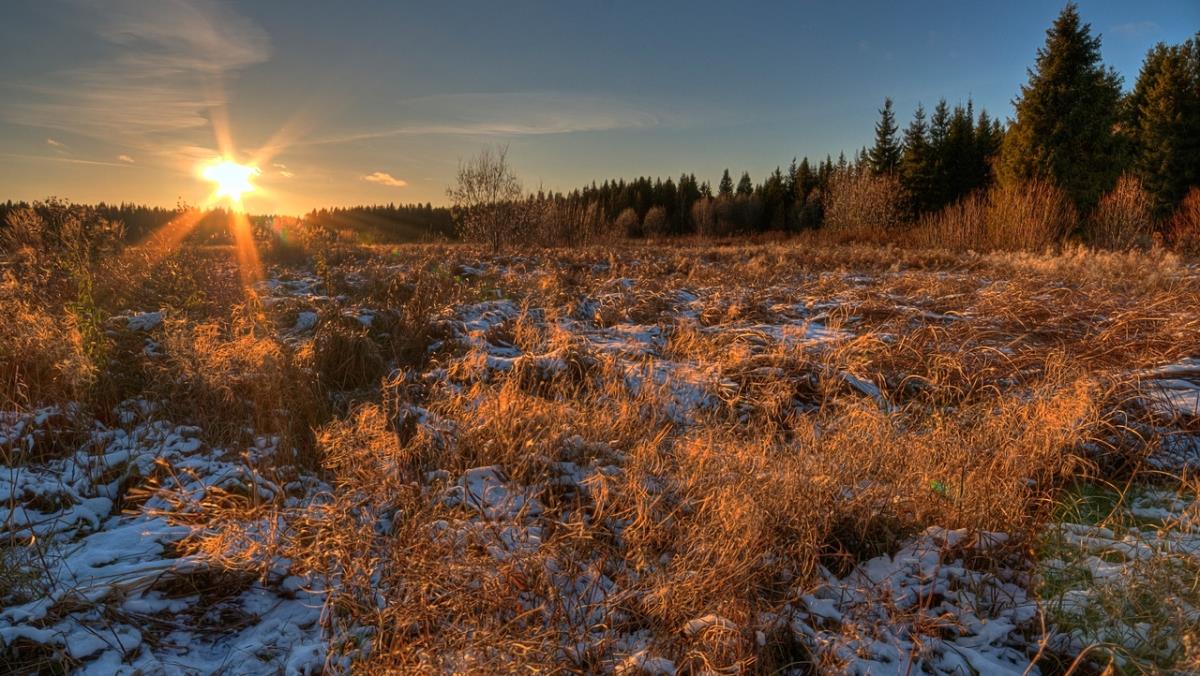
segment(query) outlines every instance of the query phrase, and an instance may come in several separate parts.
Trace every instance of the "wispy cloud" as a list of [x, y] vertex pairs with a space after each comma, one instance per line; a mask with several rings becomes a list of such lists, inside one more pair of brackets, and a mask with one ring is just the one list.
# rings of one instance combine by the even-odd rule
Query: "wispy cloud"
[[134, 158], [126, 154], [122, 154], [117, 157], [118, 161], [131, 164], [135, 162]]
[[27, 160], [52, 162], [83, 165], [117, 167], [126, 167], [129, 165], [121, 163], [56, 156], [45, 156], [11, 153], [0, 153], [0, 156]]
[[46, 144], [52, 147], [60, 149], [65, 148], [65, 144], [53, 138], [46, 138]]
[[509, 136], [553, 134], [620, 129], [649, 128], [663, 125], [668, 117], [665, 113], [652, 111], [628, 101], [593, 95], [562, 92], [533, 91], [498, 93], [468, 93], [411, 98], [400, 101], [392, 114], [403, 123], [388, 128], [353, 132], [317, 139], [311, 143], [339, 143], [405, 135], [456, 135]]
[[171, 143], [170, 134], [208, 126], [210, 109], [226, 104], [222, 81], [231, 72], [265, 60], [269, 54], [269, 38], [256, 24], [208, 0], [157, 0], [152, 3], [130, 0], [96, 3], [74, 0], [77, 16], [95, 26], [95, 32], [105, 48], [106, 56], [77, 67], [40, 76], [36, 83], [21, 86], [21, 93], [0, 106], [0, 114], [10, 122], [65, 131], [105, 140], [120, 138], [130, 146], [162, 148]]
[[393, 177], [391, 174], [381, 171], [376, 171], [372, 173], [364, 176], [361, 178], [366, 181], [392, 187], [402, 188], [408, 185], [407, 181]]
[[1111, 33], [1128, 38], [1141, 38], [1156, 34], [1161, 31], [1161, 26], [1156, 22], [1148, 20], [1118, 24], [1111, 29]]

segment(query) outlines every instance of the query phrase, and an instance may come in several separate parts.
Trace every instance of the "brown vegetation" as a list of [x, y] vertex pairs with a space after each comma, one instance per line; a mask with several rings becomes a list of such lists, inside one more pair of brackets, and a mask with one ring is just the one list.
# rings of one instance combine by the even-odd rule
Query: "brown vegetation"
[[[1060, 193], [1042, 185], [976, 196], [923, 223], [919, 232], [943, 251], [832, 244], [817, 237], [767, 245], [625, 245], [500, 256], [461, 246], [343, 249], [327, 295], [257, 297], [235, 307], [168, 308], [151, 353], [108, 350], [106, 359], [136, 360], [145, 396], [165, 403], [158, 415], [197, 426], [212, 447], [237, 449], [255, 434], [277, 435], [294, 460], [252, 469], [281, 485], [311, 474], [332, 489], [322, 499], [298, 502], [293, 492], [176, 494], [168, 516], [195, 528], [185, 546], [218, 575], [262, 574], [279, 559], [296, 575], [327, 583], [326, 636], [364, 627], [372, 649], [335, 642], [331, 649], [364, 670], [612, 669], [642, 648], [688, 670], [837, 669], [844, 662], [774, 620], [833, 575], [896, 549], [930, 527], [1005, 533], [1006, 545], [987, 556], [963, 553], [978, 574], [998, 574], [1014, 559], [1029, 567], [1064, 493], [1081, 482], [1132, 480], [1159, 440], [1154, 419], [1136, 405], [1138, 371], [1189, 357], [1200, 342], [1200, 284], [1195, 271], [1168, 253], [951, 254], [981, 232], [996, 249], [1039, 250], [1061, 240], [1075, 217]], [[38, 295], [9, 273], [2, 293], [14, 311], [0, 329], [0, 402], [24, 409], [85, 399], [90, 379], [112, 368], [90, 354], [62, 296]], [[884, 200], [865, 217], [842, 212], [835, 189], [830, 218], [895, 228], [884, 182], [860, 177], [859, 187]], [[313, 334], [293, 333], [299, 311], [321, 313]], [[471, 476], [504, 495], [471, 500]], [[111, 318], [145, 307], [97, 307]], [[345, 313], [366, 309], [376, 317], [368, 325]], [[884, 607], [881, 615], [899, 622], [904, 610]], [[1172, 664], [1196, 666], [1190, 652]], [[275, 277], [304, 273], [282, 266]]]

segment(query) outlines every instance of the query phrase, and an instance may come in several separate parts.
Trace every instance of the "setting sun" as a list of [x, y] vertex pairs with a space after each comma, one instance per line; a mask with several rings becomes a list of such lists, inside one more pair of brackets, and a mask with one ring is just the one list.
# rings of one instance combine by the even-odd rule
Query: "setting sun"
[[257, 0], [0, 0], [0, 673], [316, 674], [321, 673], [876, 674], [1200, 673], [1200, 0], [1047, 0], [924, 2], [766, 0], [743, 12], [728, 2], [409, 2]]
[[225, 197], [236, 203], [240, 201], [243, 194], [253, 191], [255, 187], [251, 181], [252, 177], [259, 174], [260, 170], [254, 166], [240, 164], [231, 160], [225, 159], [204, 167], [200, 174], [203, 178], [216, 184], [217, 188], [214, 197], [219, 198]]

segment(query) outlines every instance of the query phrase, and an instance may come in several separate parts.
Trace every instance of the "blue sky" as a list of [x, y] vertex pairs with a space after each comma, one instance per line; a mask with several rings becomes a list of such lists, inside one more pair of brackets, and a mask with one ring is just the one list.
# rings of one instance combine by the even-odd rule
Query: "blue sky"
[[[973, 100], [1004, 118], [1061, 2], [843, 2], [837, 3], [451, 2], [445, 3], [170, 0], [7, 0], [0, 26], [0, 198], [31, 199], [55, 195], [81, 201], [202, 202], [211, 188], [196, 178], [195, 167], [224, 150], [240, 161], [258, 161], [262, 191], [247, 198], [248, 209], [298, 212], [316, 206], [376, 202], [441, 201], [458, 161], [486, 144], [505, 143], [527, 187], [568, 188], [605, 177], [692, 173], [715, 182], [724, 167], [749, 170], [756, 179], [795, 156], [847, 153], [867, 143], [882, 97], [892, 96], [904, 123], [917, 102]], [[1103, 38], [1103, 56], [1131, 85], [1147, 49], [1158, 41], [1178, 43], [1200, 29], [1200, 1], [1080, 2], [1081, 15]]]

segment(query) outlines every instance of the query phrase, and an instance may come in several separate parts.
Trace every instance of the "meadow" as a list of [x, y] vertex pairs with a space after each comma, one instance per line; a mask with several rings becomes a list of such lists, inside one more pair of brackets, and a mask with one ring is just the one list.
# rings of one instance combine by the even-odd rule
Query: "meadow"
[[1200, 669], [1200, 513], [1194, 500], [1200, 485], [1200, 267], [1160, 248], [1116, 254], [1067, 245], [1035, 253], [974, 253], [843, 243], [814, 235], [762, 241], [665, 240], [495, 252], [460, 244], [365, 247], [332, 242], [268, 243], [253, 275], [231, 247], [105, 248], [103, 237], [58, 227], [55, 253], [10, 239], [0, 293], [7, 314], [0, 326], [0, 652], [6, 671], [125, 673], [515, 672], [720, 673], [1132, 673]]

